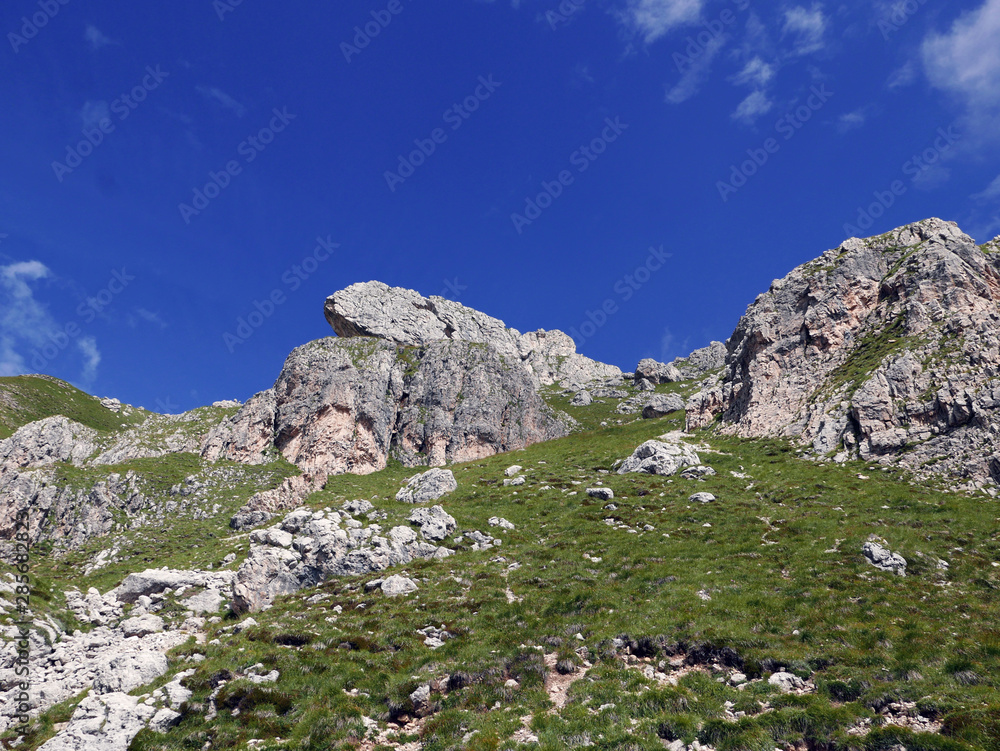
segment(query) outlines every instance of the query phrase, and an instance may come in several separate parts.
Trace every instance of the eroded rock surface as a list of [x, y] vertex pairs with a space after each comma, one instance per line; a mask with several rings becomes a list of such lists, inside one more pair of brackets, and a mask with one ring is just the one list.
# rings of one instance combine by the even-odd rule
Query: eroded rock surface
[[920, 473], [932, 462], [934, 471], [946, 471], [980, 484], [991, 476], [1000, 480], [1000, 462], [992, 461], [1000, 447], [1000, 258], [995, 244], [980, 247], [952, 223], [932, 218], [868, 240], [853, 238], [778, 280], [749, 307], [730, 339], [723, 377], [688, 400], [687, 429], [703, 427], [721, 415], [723, 430], [743, 436], [788, 436], [809, 444], [816, 453], [901, 463]]

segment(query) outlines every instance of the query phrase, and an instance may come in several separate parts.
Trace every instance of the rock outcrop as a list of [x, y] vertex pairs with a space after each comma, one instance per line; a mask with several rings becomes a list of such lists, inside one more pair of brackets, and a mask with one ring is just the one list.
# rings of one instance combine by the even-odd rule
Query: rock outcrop
[[621, 380], [620, 368], [598, 362], [577, 353], [573, 339], [561, 331], [537, 331], [524, 334], [506, 326], [504, 322], [456, 302], [437, 296], [425, 297], [412, 290], [390, 287], [379, 281], [355, 284], [330, 296], [325, 305], [326, 318], [339, 337], [374, 337], [410, 347], [418, 347], [442, 340], [454, 340], [492, 345], [504, 357], [521, 360], [543, 386], [558, 382], [579, 388], [596, 381]]
[[253, 398], [231, 419], [210, 434], [202, 450], [207, 459], [224, 457], [236, 460], [262, 461], [271, 445], [308, 474], [370, 473], [384, 468], [391, 454], [407, 466], [442, 465], [448, 462], [473, 460], [567, 434], [567, 430], [540, 398], [534, 382], [519, 360], [503, 356], [493, 345], [451, 340], [434, 341], [416, 348], [371, 338], [327, 338], [304, 345], [291, 352], [273, 389]]
[[953, 223], [931, 218], [870, 239], [853, 238], [778, 280], [748, 308], [728, 343], [726, 366], [719, 381], [692, 397], [687, 404], [687, 429], [701, 428], [720, 416], [723, 430], [743, 436], [787, 436], [809, 444], [816, 454], [900, 463], [916, 471], [945, 471], [968, 480], [970, 489], [991, 477], [1000, 481], [1000, 258], [996, 243], [980, 247]]
[[685, 467], [700, 465], [700, 460], [694, 448], [680, 439], [676, 434], [667, 434], [656, 440], [649, 440], [639, 446], [630, 457], [624, 460], [617, 470], [618, 474], [637, 473], [661, 475], [673, 475]]
[[457, 489], [457, 482], [451, 470], [436, 468], [409, 478], [406, 485], [398, 491], [395, 497], [397, 501], [408, 503], [425, 503], [439, 498]]
[[[280, 525], [264, 530], [257, 530], [251, 534], [252, 546], [248, 557], [238, 570], [233, 583], [233, 609], [238, 613], [258, 611], [270, 607], [275, 598], [321, 582], [332, 577], [373, 573], [420, 558], [443, 557], [450, 555], [451, 550], [419, 540], [413, 529], [401, 526], [393, 527], [384, 537], [379, 524], [364, 526], [346, 511], [314, 511], [301, 509], [285, 517]], [[422, 521], [433, 534], [435, 524], [447, 526], [453, 519], [435, 514]]]

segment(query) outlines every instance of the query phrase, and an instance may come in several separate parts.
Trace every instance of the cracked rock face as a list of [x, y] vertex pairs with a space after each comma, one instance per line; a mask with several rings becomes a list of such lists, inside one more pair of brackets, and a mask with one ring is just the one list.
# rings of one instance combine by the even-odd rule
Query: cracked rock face
[[433, 469], [411, 477], [405, 486], [398, 491], [395, 497], [397, 501], [408, 503], [425, 503], [432, 500], [436, 500], [457, 489], [457, 482], [452, 471], [443, 469]]
[[700, 460], [693, 447], [679, 440], [675, 440], [668, 436], [664, 436], [659, 440], [649, 440], [639, 446], [620, 466], [617, 474], [640, 473], [662, 475], [673, 475], [685, 467], [700, 465]]
[[[202, 454], [207, 458], [260, 458], [265, 437], [291, 462], [310, 475], [367, 474], [384, 468], [391, 454], [408, 466], [439, 466], [449, 462], [474, 460], [567, 434], [567, 429], [552, 413], [537, 393], [536, 383], [518, 359], [510, 360], [489, 344], [443, 340], [412, 348], [373, 338], [325, 339], [304, 345], [291, 352], [273, 389], [273, 418], [269, 429], [270, 397], [259, 395], [209, 437]], [[257, 399], [260, 408], [250, 406]]]
[[816, 453], [900, 463], [918, 472], [933, 459], [935, 472], [945, 471], [980, 483], [994, 474], [1000, 479], [1000, 462], [990, 463], [1000, 445], [1000, 256], [997, 242], [980, 247], [953, 223], [932, 218], [868, 240], [853, 238], [778, 280], [748, 308], [729, 341], [723, 377], [692, 397], [687, 404], [687, 429], [700, 428], [721, 416], [723, 430], [743, 436], [787, 436], [811, 445]]
[[[373, 573], [420, 558], [439, 558], [451, 555], [452, 551], [420, 540], [410, 527], [396, 526], [383, 535], [380, 525], [374, 524], [365, 527], [345, 510], [340, 512], [328, 510], [319, 512], [301, 509], [287, 516], [279, 526], [255, 532], [251, 538], [252, 546], [248, 557], [236, 574], [233, 584], [233, 609], [238, 613], [259, 611], [270, 607], [276, 597], [316, 584], [333, 577]], [[451, 516], [434, 514], [434, 519], [423, 520], [433, 534], [433, 524], [446, 525]]]
[[622, 375], [619, 368], [592, 360], [577, 353], [573, 339], [561, 331], [540, 330], [523, 334], [506, 326], [504, 322], [456, 302], [437, 296], [425, 297], [412, 290], [390, 287], [380, 282], [374, 281], [353, 285], [330, 296], [325, 305], [326, 318], [339, 337], [371, 336], [402, 345], [420, 347], [440, 340], [453, 340], [492, 345], [501, 356], [522, 362], [542, 385], [561, 382], [569, 386], [583, 387], [594, 381], [611, 380], [620, 381]]

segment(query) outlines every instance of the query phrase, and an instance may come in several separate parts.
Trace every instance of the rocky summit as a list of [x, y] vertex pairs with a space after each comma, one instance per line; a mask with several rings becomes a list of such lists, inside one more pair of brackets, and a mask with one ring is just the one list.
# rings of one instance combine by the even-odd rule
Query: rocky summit
[[996, 751], [1000, 730], [1000, 553], [997, 528], [1000, 469], [1000, 240], [979, 247], [952, 223], [931, 219], [873, 238], [851, 240], [792, 271], [751, 304], [731, 337], [666, 363], [643, 357], [631, 373], [586, 358], [561, 331], [520, 332], [460, 303], [368, 281], [329, 296], [325, 313], [337, 336], [304, 343], [289, 354], [273, 383], [244, 402], [222, 401], [178, 415], [161, 415], [39, 375], [0, 379], [0, 747], [24, 751], [180, 751], [187, 749], [418, 751], [594, 748], [638, 751]]
[[744, 436], [788, 436], [808, 444], [817, 454], [898, 463], [916, 471], [946, 471], [980, 486], [988, 478], [1000, 478], [1000, 244], [978, 245], [953, 223], [932, 218], [870, 239], [851, 239], [779, 279], [749, 307], [730, 338], [723, 373], [688, 402], [687, 428], [700, 429], [718, 419], [722, 429]]

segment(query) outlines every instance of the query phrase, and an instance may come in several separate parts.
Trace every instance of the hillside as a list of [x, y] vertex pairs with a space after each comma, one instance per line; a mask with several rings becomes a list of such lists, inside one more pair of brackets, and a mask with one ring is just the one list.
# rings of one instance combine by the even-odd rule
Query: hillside
[[[369, 283], [344, 292], [389, 297], [393, 305], [344, 305], [341, 292], [326, 307], [343, 337], [305, 344], [290, 355], [273, 386], [242, 405], [220, 404], [173, 417], [108, 406], [49, 378], [9, 379], [8, 437], [0, 443], [0, 533], [8, 566], [0, 578], [0, 744], [32, 751], [231, 749], [606, 749], [692, 751], [998, 751], [1000, 742], [1000, 523], [991, 478], [958, 489], [946, 458], [915, 471], [889, 453], [828, 455], [781, 427], [762, 437], [737, 428], [735, 405], [695, 427], [704, 396], [769, 361], [748, 355], [753, 306], [732, 339], [669, 365], [646, 360], [626, 375], [571, 352], [560, 332], [520, 333], [463, 306], [432, 305], [416, 294]], [[30, 538], [30, 563], [17, 572], [17, 534]], [[19, 614], [16, 574], [29, 576], [30, 596]], [[876, 373], [903, 350], [892, 347], [871, 364]], [[17, 715], [24, 691], [33, 715], [25, 726]], [[852, 355], [831, 353], [831, 372]], [[396, 313], [359, 322], [374, 308]], [[427, 335], [439, 329], [476, 338]], [[946, 353], [959, 374], [965, 361]]]

